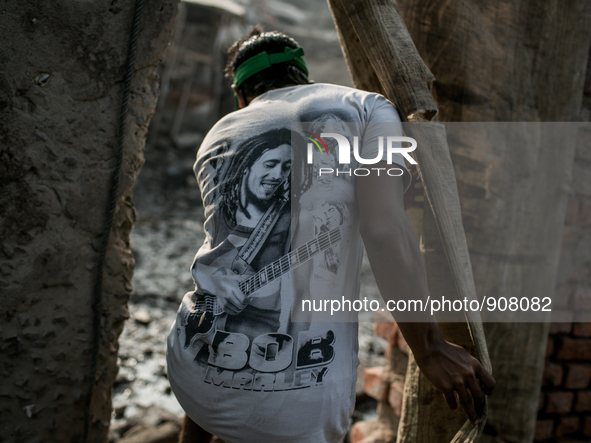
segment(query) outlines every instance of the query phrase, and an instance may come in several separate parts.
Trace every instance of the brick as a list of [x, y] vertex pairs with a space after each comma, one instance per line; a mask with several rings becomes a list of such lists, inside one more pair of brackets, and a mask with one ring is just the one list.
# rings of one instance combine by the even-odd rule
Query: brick
[[576, 243], [581, 238], [582, 232], [580, 228], [572, 226], [565, 226], [563, 230], [562, 243], [567, 245], [571, 245]]
[[565, 217], [565, 224], [578, 224], [579, 220], [579, 211], [580, 203], [579, 199], [573, 197], [569, 197], [568, 200]]
[[382, 338], [390, 343], [396, 343], [396, 340], [398, 328], [396, 322], [375, 322], [373, 326], [373, 330], [375, 335]]
[[591, 323], [591, 312], [576, 312], [575, 315], [574, 321], [576, 322], [585, 323]]
[[550, 336], [548, 339], [545, 355], [546, 358], [548, 358], [553, 355], [554, 351], [554, 341]]
[[582, 431], [583, 435], [588, 436], [586, 437], [591, 437], [591, 415], [586, 415], [588, 416], [584, 416], [583, 421]]
[[553, 305], [553, 310], [551, 314], [551, 322], [549, 330], [549, 334], [553, 335], [562, 334], [570, 334], [572, 328], [572, 324], [574, 317], [574, 313], [570, 310], [565, 310], [557, 309]]
[[[558, 438], [553, 439], [546, 443], [589, 443], [587, 439], [582, 439], [575, 435], [576, 436], [566, 436]], [[213, 442], [216, 443], [218, 442]]]
[[567, 414], [571, 410], [574, 397], [574, 392], [552, 392], [547, 394], [546, 414], [547, 413]]
[[370, 420], [368, 421], [359, 421], [354, 424], [351, 431], [350, 439], [351, 443], [358, 443], [362, 441], [374, 431], [377, 426], [376, 420]]
[[568, 322], [569, 323], [551, 323], [550, 326], [549, 330], [549, 334], [555, 335], [560, 334], [570, 334], [570, 333], [572, 329], [572, 323]]
[[567, 435], [571, 435], [579, 431], [581, 427], [580, 419], [576, 416], [571, 416], [567, 417], [560, 417], [559, 421], [556, 427], [555, 436], [561, 437]]
[[591, 391], [578, 391], [576, 397], [576, 401], [573, 409], [577, 412], [587, 412], [591, 411]]
[[402, 351], [396, 346], [391, 346], [389, 355], [387, 358], [390, 364], [390, 368], [392, 372], [396, 374], [405, 375], [407, 368], [408, 364], [409, 356]]
[[591, 360], [591, 340], [588, 339], [566, 338], [557, 339], [556, 359], [560, 360], [581, 361], [587, 361]]
[[561, 365], [553, 363], [547, 362], [544, 368], [542, 386], [552, 386], [556, 387], [561, 385], [563, 376], [563, 369]]
[[579, 310], [591, 311], [591, 288], [587, 288], [582, 286], [579, 286], [575, 288], [573, 296], [573, 308], [578, 311]]
[[554, 420], [538, 420], [536, 424], [534, 440], [537, 441], [542, 441], [551, 439], [553, 435], [554, 425]]
[[385, 350], [384, 354], [384, 358], [388, 361], [390, 358], [392, 347], [393, 345], [390, 343], [389, 342]]
[[398, 376], [390, 385], [388, 396], [388, 402], [393, 410], [394, 414], [399, 417], [401, 416], [402, 402], [404, 387], [404, 377]]
[[397, 343], [398, 347], [401, 351], [407, 355], [410, 353], [410, 349], [404, 338], [402, 334], [398, 334], [397, 337]]
[[[583, 132], [584, 131], [579, 131], [576, 144], [575, 153], [575, 160], [591, 161], [591, 152], [589, 140], [589, 135]], [[585, 94], [588, 95], [588, 85], [585, 89]]]
[[366, 394], [379, 401], [387, 399], [389, 384], [386, 379], [387, 367], [372, 367], [364, 370], [363, 377], [363, 389]]
[[591, 337], [591, 323], [574, 323], [572, 332], [574, 336], [579, 337]]
[[578, 225], [581, 227], [586, 228], [591, 226], [591, 201], [582, 201], [581, 203], [579, 215], [579, 221]]
[[395, 323], [393, 317], [389, 311], [377, 311], [374, 313], [374, 317], [373, 322], [376, 323]]
[[[569, 278], [569, 281], [578, 283], [582, 283], [588, 280], [591, 276], [589, 270], [585, 264], [583, 264], [575, 270]], [[591, 281], [588, 282], [591, 283]]]
[[568, 389], [583, 389], [587, 388], [591, 379], [591, 364], [572, 364], [567, 366], [566, 375], [564, 383], [564, 387]]
[[351, 443], [386, 442], [396, 441], [396, 432], [399, 420], [388, 420], [389, 417], [379, 421], [377, 419], [362, 421], [355, 423], [351, 432]]
[[555, 295], [552, 301], [552, 307], [558, 309], [563, 309], [569, 306], [569, 303], [573, 289], [570, 285], [561, 285], [556, 288]]
[[566, 310], [554, 309], [554, 307], [552, 307], [551, 320], [554, 323], [572, 323], [572, 322], [574, 318], [574, 314], [572, 310]]

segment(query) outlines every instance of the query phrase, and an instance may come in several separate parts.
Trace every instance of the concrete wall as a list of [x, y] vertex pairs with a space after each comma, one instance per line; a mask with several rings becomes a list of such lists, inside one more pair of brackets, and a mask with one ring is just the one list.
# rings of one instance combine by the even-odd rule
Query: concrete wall
[[[106, 221], [107, 202], [114, 167], [120, 102], [135, 2], [116, 0], [94, 2], [62, 1], [5, 2], [0, 13], [0, 26], [3, 35], [0, 50], [0, 201], [2, 215], [0, 219], [0, 325], [0, 441], [8, 442], [80, 441], [91, 357], [92, 320], [91, 299], [96, 273], [97, 253]], [[117, 207], [104, 274], [98, 368], [93, 400], [90, 441], [104, 441], [111, 414], [111, 387], [117, 372], [117, 340], [126, 318], [134, 262], [129, 247], [129, 232], [136, 217], [130, 191], [142, 163], [145, 134], [158, 97], [157, 65], [167, 46], [176, 12], [176, 0], [145, 0], [130, 100], [129, 120]]]

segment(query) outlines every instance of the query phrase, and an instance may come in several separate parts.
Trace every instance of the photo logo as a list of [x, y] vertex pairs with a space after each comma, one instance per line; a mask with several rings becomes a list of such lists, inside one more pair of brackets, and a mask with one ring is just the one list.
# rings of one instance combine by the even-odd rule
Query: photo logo
[[[316, 140], [317, 140], [321, 143], [327, 155], [328, 153], [327, 147], [320, 137], [317, 136], [317, 135], [307, 131], [303, 131], [306, 133], [312, 135], [315, 139], [305, 136], [305, 138], [311, 141], [317, 146], [320, 151], [321, 155], [323, 153], [322, 149]], [[310, 153], [308, 153], [308, 164], [310, 164]], [[311, 144], [310, 146], [310, 144], [307, 145], [309, 146], [308, 151], [310, 151]]]
[[[417, 147], [417, 142], [413, 138], [402, 136], [387, 136], [385, 146], [383, 136], [378, 137], [378, 150], [375, 158], [367, 159], [361, 157], [359, 150], [359, 136], [353, 136], [353, 155], [355, 160], [362, 165], [371, 165], [382, 161], [385, 151], [386, 155], [387, 164], [393, 164], [393, 155], [400, 154], [412, 165], [418, 164], [410, 155]], [[338, 147], [336, 151], [336, 160], [339, 165], [350, 165], [351, 161], [351, 146], [348, 138], [341, 134], [335, 133], [321, 133], [320, 136], [304, 130], [304, 132], [309, 135], [304, 137], [312, 142], [307, 144], [307, 164], [313, 164], [314, 150], [315, 145], [322, 154], [330, 155], [323, 138], [329, 137], [336, 140]], [[355, 175], [360, 176], [369, 175], [371, 169], [365, 168], [357, 168], [352, 170], [347, 167], [340, 171], [334, 168], [320, 167], [318, 170], [318, 175], [329, 174], [344, 174], [351, 175], [351, 171]], [[392, 168], [387, 170], [388, 175], [395, 176], [403, 175], [404, 171], [399, 168]], [[410, 146], [403, 147], [401, 143], [408, 143]], [[370, 168], [378, 171], [385, 168]]]

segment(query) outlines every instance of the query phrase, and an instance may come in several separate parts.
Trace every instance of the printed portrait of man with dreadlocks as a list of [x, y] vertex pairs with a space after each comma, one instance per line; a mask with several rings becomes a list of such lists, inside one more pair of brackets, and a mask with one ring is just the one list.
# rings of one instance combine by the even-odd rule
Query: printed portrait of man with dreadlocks
[[[184, 295], [188, 299], [184, 304], [185, 347], [196, 346], [196, 362], [215, 364], [219, 358], [225, 359], [224, 364], [241, 368], [245, 362], [238, 358], [233, 364], [223, 352], [215, 352], [229, 334], [245, 338], [256, 346], [254, 339], [263, 335], [287, 330], [291, 304], [289, 285], [281, 285], [281, 277], [289, 272], [286, 259], [290, 246], [291, 207], [311, 185], [311, 166], [304, 165], [305, 147], [303, 137], [287, 128], [271, 130], [244, 140], [233, 150], [225, 140], [206, 160], [216, 182], [209, 193], [205, 192], [204, 205], [215, 205], [216, 209], [209, 221], [212, 237], [207, 239], [207, 254], [197, 254], [191, 270], [199, 275], [198, 291]], [[289, 337], [279, 334], [273, 337], [266, 335], [264, 339], [277, 341], [277, 358], [290, 347], [284, 343]], [[292, 168], [292, 163], [298, 163], [298, 168]], [[270, 348], [266, 342], [263, 349]], [[292, 180], [298, 184], [292, 187]]]
[[[349, 164], [338, 163], [338, 143], [333, 137], [323, 137], [322, 149], [312, 148], [312, 159], [313, 175], [311, 184], [299, 201], [300, 211], [299, 221], [302, 231], [308, 223], [308, 238], [312, 233], [316, 237], [322, 233], [332, 233], [337, 227], [341, 240], [329, 246], [314, 258], [314, 262], [307, 271], [309, 276], [310, 289], [298, 288], [297, 293], [305, 293], [311, 299], [323, 300], [332, 298], [340, 289], [335, 287], [335, 277], [339, 272], [342, 254], [348, 255], [350, 248], [348, 235], [356, 218], [355, 190]], [[349, 140], [349, 146], [353, 148], [353, 137], [347, 122], [353, 120], [353, 116], [339, 109], [332, 109], [331, 112], [320, 113], [312, 111], [302, 115], [299, 125], [303, 133], [319, 135], [327, 133], [341, 134]], [[336, 279], [346, 284], [351, 284], [347, 279]], [[345, 273], [351, 270], [341, 268], [340, 272]], [[298, 313], [298, 321], [304, 314]], [[338, 169], [339, 175], [333, 172]]]

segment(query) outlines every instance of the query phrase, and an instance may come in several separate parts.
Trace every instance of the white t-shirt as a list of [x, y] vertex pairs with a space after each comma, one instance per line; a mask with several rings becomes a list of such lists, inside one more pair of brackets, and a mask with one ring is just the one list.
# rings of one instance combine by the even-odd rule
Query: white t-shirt
[[[275, 89], [256, 98], [244, 109], [232, 113], [220, 120], [207, 135], [199, 149], [195, 169], [204, 202], [206, 239], [196, 255], [191, 271], [197, 288], [184, 296], [168, 340], [168, 375], [174, 394], [193, 421], [227, 442], [286, 442], [335, 443], [343, 440], [354, 407], [357, 360], [357, 322], [349, 312], [331, 316], [330, 301], [353, 302], [358, 297], [362, 247], [356, 214], [355, 175], [365, 175], [372, 165], [361, 165], [356, 159], [386, 159], [386, 136], [402, 135], [399, 116], [393, 105], [380, 95], [334, 85], [318, 84]], [[220, 298], [233, 291], [248, 297], [246, 307], [236, 315], [225, 314], [219, 304]], [[392, 155], [391, 175], [403, 175], [407, 185], [410, 177], [400, 154]], [[349, 163], [334, 134], [342, 135], [349, 144]]]

